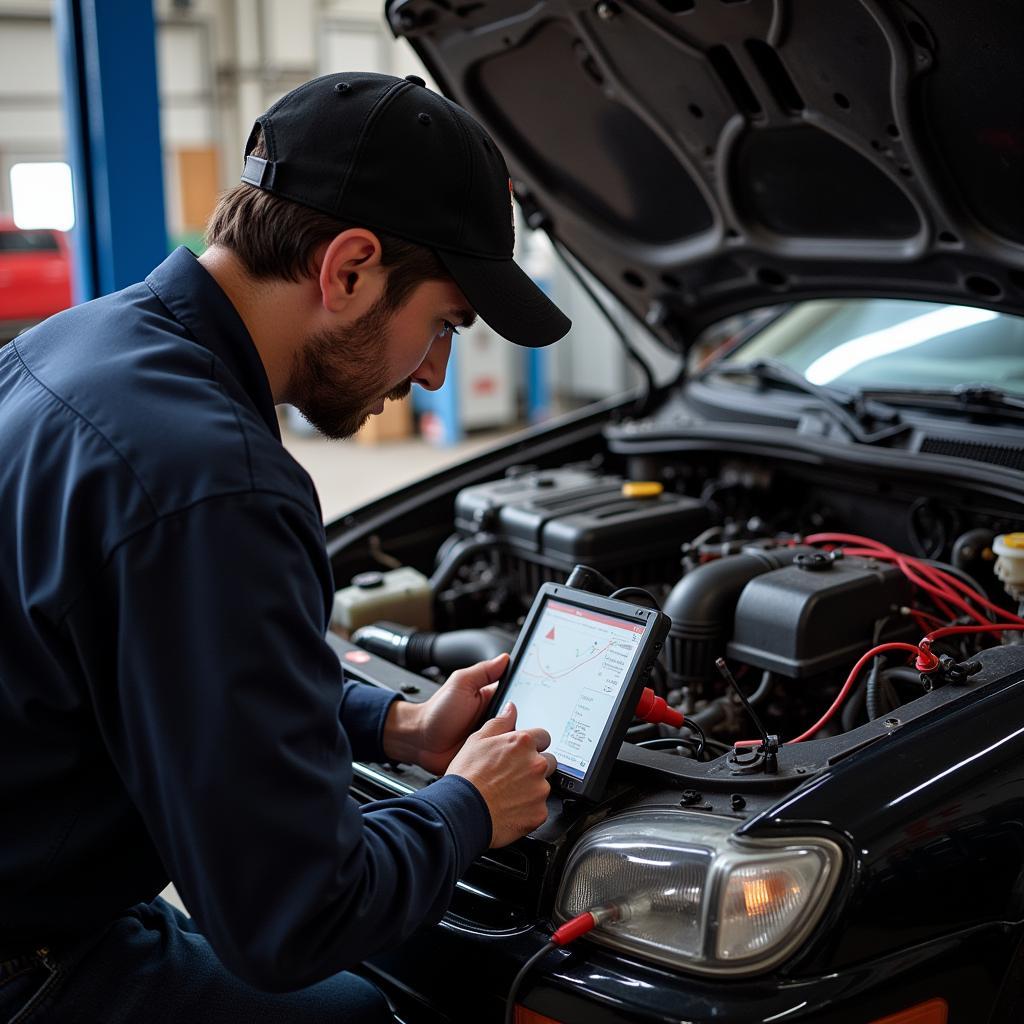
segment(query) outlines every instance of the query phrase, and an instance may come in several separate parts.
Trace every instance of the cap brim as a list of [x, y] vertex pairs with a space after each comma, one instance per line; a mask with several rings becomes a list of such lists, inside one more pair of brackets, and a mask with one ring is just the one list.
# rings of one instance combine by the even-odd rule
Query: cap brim
[[499, 335], [516, 344], [528, 347], [541, 347], [549, 345], [563, 337], [570, 330], [571, 322], [534, 281], [512, 260], [496, 260], [469, 256], [449, 251], [435, 250], [476, 313]]

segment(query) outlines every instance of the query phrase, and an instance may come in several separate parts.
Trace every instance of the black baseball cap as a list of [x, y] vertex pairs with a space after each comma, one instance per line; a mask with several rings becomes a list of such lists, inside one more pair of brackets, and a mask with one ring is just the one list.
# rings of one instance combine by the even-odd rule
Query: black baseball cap
[[[478, 315], [502, 337], [529, 348], [549, 345], [566, 334], [572, 323], [513, 260], [514, 232], [511, 179], [502, 156], [485, 130], [461, 107], [425, 87], [423, 80], [413, 75], [404, 79], [374, 73], [344, 72], [316, 78], [285, 95], [257, 119], [246, 146], [242, 181], [353, 224], [383, 231], [433, 249]], [[251, 156], [261, 128], [268, 158]]]

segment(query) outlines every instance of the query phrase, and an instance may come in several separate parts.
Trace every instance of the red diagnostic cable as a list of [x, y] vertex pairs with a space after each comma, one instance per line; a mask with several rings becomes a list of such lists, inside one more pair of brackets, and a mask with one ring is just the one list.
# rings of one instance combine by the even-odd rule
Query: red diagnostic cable
[[653, 724], [664, 724], [678, 728], [682, 727], [685, 720], [684, 715], [668, 705], [664, 699], [655, 695], [651, 688], [645, 687], [635, 710], [635, 716]]

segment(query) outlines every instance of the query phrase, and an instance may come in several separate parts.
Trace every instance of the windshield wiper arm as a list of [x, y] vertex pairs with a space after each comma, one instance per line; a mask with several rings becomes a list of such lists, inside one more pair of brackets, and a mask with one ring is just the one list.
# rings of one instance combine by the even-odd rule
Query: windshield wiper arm
[[[749, 363], [732, 365], [728, 363], [713, 365], [700, 375], [751, 376], [758, 380], [784, 384], [812, 397], [843, 427], [852, 439], [862, 444], [875, 444], [907, 432], [910, 428], [908, 424], [902, 423], [897, 410], [880, 402], [866, 400], [866, 396], [858, 393], [844, 403], [828, 389], [810, 382], [801, 373], [775, 360], [759, 359]], [[876, 419], [888, 422], [888, 426], [875, 430], [870, 427]]]
[[949, 389], [917, 389], [913, 388], [871, 389], [861, 392], [865, 398], [881, 398], [888, 402], [904, 403], [926, 408], [993, 415], [1000, 414], [1017, 418], [1024, 418], [1024, 398], [1010, 395], [998, 388], [989, 385], [965, 384]]

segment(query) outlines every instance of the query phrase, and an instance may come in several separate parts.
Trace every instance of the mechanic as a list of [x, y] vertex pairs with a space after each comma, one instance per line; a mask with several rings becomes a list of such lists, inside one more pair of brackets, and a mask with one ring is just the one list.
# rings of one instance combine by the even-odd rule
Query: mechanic
[[[348, 437], [389, 398], [442, 385], [454, 331], [477, 314], [514, 343], [543, 346], [564, 335], [570, 323], [514, 263], [511, 182], [497, 147], [465, 111], [425, 88], [421, 80], [347, 72], [305, 83], [259, 117], [247, 144], [242, 182], [220, 198], [201, 258], [179, 248], [139, 284], [56, 315], [0, 350], [0, 623], [0, 822], [0, 1021], [372, 1021], [393, 1019], [379, 990], [345, 969], [441, 917], [464, 870], [485, 849], [512, 841], [544, 821], [552, 759], [543, 730], [516, 730], [514, 707], [475, 731], [506, 656], [455, 673], [430, 701], [416, 706], [378, 688], [343, 681], [337, 657], [324, 638], [334, 589], [317, 497], [311, 480], [281, 445], [274, 403], [293, 402], [327, 436]], [[442, 777], [420, 793], [361, 807], [349, 796], [352, 759], [411, 761]], [[191, 920], [157, 897], [171, 879], [183, 895]]]

